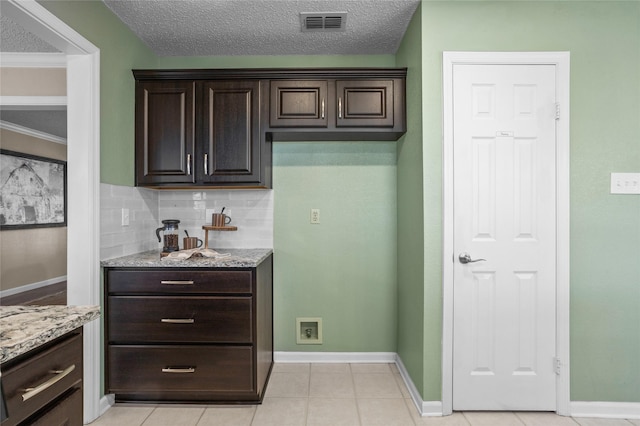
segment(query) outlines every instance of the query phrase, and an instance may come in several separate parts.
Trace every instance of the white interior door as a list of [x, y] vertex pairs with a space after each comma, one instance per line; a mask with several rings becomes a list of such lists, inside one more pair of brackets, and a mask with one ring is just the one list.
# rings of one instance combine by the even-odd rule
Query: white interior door
[[[454, 253], [453, 284], [453, 410], [556, 410], [556, 377], [554, 368], [556, 353], [556, 87], [554, 65], [456, 65], [453, 70], [453, 243]], [[465, 262], [465, 253], [471, 261]]]

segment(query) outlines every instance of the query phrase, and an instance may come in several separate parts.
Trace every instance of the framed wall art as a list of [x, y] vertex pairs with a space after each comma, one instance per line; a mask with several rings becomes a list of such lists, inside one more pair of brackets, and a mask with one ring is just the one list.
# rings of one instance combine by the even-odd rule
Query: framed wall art
[[67, 206], [66, 191], [67, 183], [66, 162], [58, 160], [0, 149], [0, 230], [46, 227], [59, 227], [67, 225]]

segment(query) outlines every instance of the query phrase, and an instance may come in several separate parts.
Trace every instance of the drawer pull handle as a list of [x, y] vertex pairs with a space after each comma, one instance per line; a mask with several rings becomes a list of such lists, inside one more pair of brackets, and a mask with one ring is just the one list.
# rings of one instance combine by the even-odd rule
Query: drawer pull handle
[[168, 318], [165, 318], [161, 319], [162, 324], [163, 323], [182, 324], [192, 324], [196, 321], [193, 319], [176, 319]]
[[49, 372], [52, 374], [57, 375], [43, 383], [35, 387], [23, 389], [26, 391], [22, 396], [23, 402], [37, 395], [50, 387], [56, 383], [61, 380], [75, 370], [75, 364], [63, 370], [53, 370]]
[[193, 285], [195, 281], [191, 280], [163, 280], [162, 279], [161, 284], [166, 285]]
[[194, 367], [184, 368], [173, 368], [169, 367], [167, 368], [163, 368], [162, 371], [164, 373], [180, 373], [178, 374], [185, 373], [195, 373], [195, 369]]

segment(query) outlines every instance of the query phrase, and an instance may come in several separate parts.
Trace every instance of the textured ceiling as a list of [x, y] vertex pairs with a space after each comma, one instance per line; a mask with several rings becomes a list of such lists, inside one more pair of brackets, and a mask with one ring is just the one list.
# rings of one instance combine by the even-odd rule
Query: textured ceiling
[[25, 29], [10, 18], [2, 14], [0, 17], [0, 47], [2, 52], [36, 52], [40, 53], [59, 52], [58, 50], [37, 36]]
[[[395, 54], [410, 20], [421, 0], [104, 0], [105, 4], [142, 40], [158, 55], [163, 56], [267, 55], [391, 54]], [[301, 32], [299, 12], [347, 12], [346, 30], [342, 32]]]

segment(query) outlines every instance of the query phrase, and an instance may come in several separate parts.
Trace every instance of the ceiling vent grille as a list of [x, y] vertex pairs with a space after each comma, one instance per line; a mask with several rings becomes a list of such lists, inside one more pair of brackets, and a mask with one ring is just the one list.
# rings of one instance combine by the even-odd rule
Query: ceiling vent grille
[[345, 31], [346, 27], [346, 22], [347, 12], [300, 12], [301, 24], [301, 30], [304, 32], [318, 32]]

